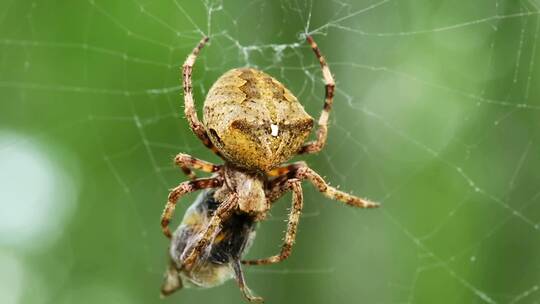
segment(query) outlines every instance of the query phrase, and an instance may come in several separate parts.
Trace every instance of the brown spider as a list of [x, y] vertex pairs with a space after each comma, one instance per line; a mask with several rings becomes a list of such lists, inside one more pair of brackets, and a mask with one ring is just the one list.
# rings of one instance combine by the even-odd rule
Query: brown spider
[[[259, 265], [277, 263], [287, 258], [291, 253], [303, 204], [301, 182], [306, 179], [328, 198], [341, 201], [351, 206], [365, 208], [377, 208], [378, 204], [356, 197], [331, 187], [314, 171], [303, 162], [281, 165], [296, 154], [317, 153], [324, 147], [327, 137], [327, 123], [333, 100], [335, 85], [333, 77], [325, 60], [313, 39], [309, 34], [306, 38], [320, 63], [325, 83], [325, 101], [318, 123], [317, 139], [304, 144], [313, 126], [313, 118], [307, 114], [295, 96], [277, 80], [263, 72], [250, 68], [241, 68], [230, 70], [219, 78], [210, 89], [204, 104], [204, 124], [199, 121], [194, 105], [192, 90], [192, 69], [197, 56], [209, 39], [204, 37], [183, 64], [183, 81], [185, 105], [185, 114], [192, 130], [203, 143], [226, 162], [222, 165], [216, 165], [185, 154], [177, 154], [175, 162], [191, 180], [180, 184], [170, 192], [161, 220], [161, 226], [164, 234], [171, 239], [169, 223], [179, 198], [188, 193], [203, 189], [216, 188], [210, 192], [206, 191], [186, 214], [182, 225], [177, 232], [171, 246], [173, 262], [166, 277], [163, 293], [167, 294], [181, 287], [178, 275], [193, 282], [204, 274], [200, 264], [208, 261], [209, 247], [222, 241], [235, 242], [233, 267], [242, 292], [251, 301], [262, 301], [262, 298], [253, 297], [245, 284], [239, 261], [254, 233], [253, 224], [264, 219], [272, 204], [288, 191], [293, 191], [293, 200], [284, 241], [280, 253], [267, 258], [243, 261], [246, 265]], [[192, 169], [214, 174], [210, 177], [197, 179]], [[214, 286], [203, 282], [198, 286]], [[208, 269], [217, 272], [217, 265]], [[247, 236], [240, 239], [240, 233]], [[223, 278], [228, 277], [219, 272]], [[236, 235], [231, 231], [239, 231]]]

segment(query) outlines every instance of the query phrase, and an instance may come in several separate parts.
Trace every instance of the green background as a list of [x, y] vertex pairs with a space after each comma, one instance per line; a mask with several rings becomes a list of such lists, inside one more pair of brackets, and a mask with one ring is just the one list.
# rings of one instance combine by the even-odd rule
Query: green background
[[[45, 1], [3, 0], [0, 5], [0, 303], [242, 303], [241, 296], [233, 281], [209, 290], [184, 289], [165, 300], [159, 300], [159, 289], [167, 260], [167, 241], [159, 229], [159, 219], [169, 189], [186, 179], [171, 161], [179, 151], [213, 162], [221, 161], [197, 141], [184, 120], [179, 67], [204, 32], [212, 37], [212, 43], [203, 50], [194, 71], [196, 105], [201, 109], [205, 94], [215, 79], [230, 68], [249, 65], [267, 71], [288, 86], [315, 118], [322, 107], [324, 89], [317, 61], [299, 35], [306, 30], [313, 33], [338, 83], [327, 148], [318, 155], [301, 157], [332, 184], [382, 203], [380, 210], [355, 210], [321, 196], [312, 186], [305, 184], [305, 208], [292, 256], [285, 262], [270, 266], [245, 268], [249, 286], [270, 303], [540, 303], [540, 158], [539, 47], [537, 43], [540, 25], [539, 1], [306, 1]], [[286, 196], [272, 211], [270, 220], [262, 223], [249, 257], [264, 257], [279, 251], [290, 196]], [[188, 196], [179, 203], [175, 224], [194, 197]]]

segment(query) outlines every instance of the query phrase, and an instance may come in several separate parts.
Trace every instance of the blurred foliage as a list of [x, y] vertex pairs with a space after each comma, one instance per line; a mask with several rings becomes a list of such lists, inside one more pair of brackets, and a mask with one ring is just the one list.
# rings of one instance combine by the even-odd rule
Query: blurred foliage
[[[162, 301], [158, 293], [167, 261], [167, 241], [159, 229], [159, 220], [169, 188], [186, 179], [171, 161], [176, 152], [184, 152], [214, 162], [221, 161], [202, 146], [189, 129], [183, 114], [179, 67], [201, 36], [201, 31], [210, 34], [213, 42], [202, 52], [194, 71], [196, 102], [200, 111], [206, 91], [220, 74], [233, 67], [248, 65], [258, 67], [283, 81], [316, 118], [323, 102], [323, 86], [317, 61], [299, 36], [308, 26], [329, 62], [338, 84], [328, 146], [320, 155], [302, 157], [332, 184], [383, 203], [383, 208], [374, 211], [354, 210], [324, 198], [310, 186], [304, 187], [306, 205], [292, 257], [278, 265], [246, 268], [248, 285], [270, 303], [535, 303], [540, 301], [539, 224], [540, 220], [539, 75], [537, 40], [540, 26], [538, 1], [250, 1], [33, 1], [19, 0], [0, 3], [0, 137], [10, 133], [14, 141], [0, 140], [5, 165], [18, 149], [32, 142], [64, 176], [52, 194], [73, 191], [71, 212], [61, 220], [54, 215], [67, 206], [58, 203], [45, 218], [56, 228], [29, 230], [32, 237], [16, 242], [0, 241], [0, 301], [6, 303], [239, 303], [243, 300], [233, 280], [221, 287], [205, 290], [185, 289]], [[261, 224], [249, 257], [269, 256], [279, 250], [290, 195], [277, 204], [270, 220]], [[10, 210], [30, 229], [38, 226], [27, 218], [38, 209], [19, 209], [38, 186], [6, 166], [3, 170], [6, 181], [17, 177], [14, 188], [0, 185], [0, 192], [19, 198], [1, 201], [3, 210]], [[176, 223], [194, 196], [190, 196], [179, 203]], [[19, 232], [5, 228], [0, 237]], [[30, 165], [19, 172], [33, 172]]]

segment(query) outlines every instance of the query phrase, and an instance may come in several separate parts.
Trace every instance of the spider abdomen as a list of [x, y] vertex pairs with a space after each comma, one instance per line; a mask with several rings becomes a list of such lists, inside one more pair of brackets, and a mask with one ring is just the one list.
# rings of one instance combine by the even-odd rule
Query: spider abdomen
[[204, 122], [208, 131], [211, 141], [228, 160], [244, 168], [265, 171], [269, 170], [291, 158], [300, 148], [308, 136], [313, 125], [313, 119], [304, 109], [295, 96], [282, 84], [274, 78], [264, 72], [250, 68], [240, 68], [228, 71], [217, 80], [210, 90], [206, 98], [204, 106]]

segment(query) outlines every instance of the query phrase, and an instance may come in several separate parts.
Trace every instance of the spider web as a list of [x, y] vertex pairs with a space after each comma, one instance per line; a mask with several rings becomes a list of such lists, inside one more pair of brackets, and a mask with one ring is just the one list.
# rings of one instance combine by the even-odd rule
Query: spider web
[[[70, 263], [42, 266], [32, 254], [25, 257], [44, 292], [40, 302], [78, 300], [153, 303], [166, 261], [164, 253], [167, 244], [159, 230], [158, 219], [168, 190], [186, 178], [171, 163], [172, 156], [181, 151], [215, 163], [220, 161], [192, 136], [183, 114], [179, 67], [203, 34], [211, 36], [211, 43], [201, 53], [194, 69], [194, 94], [199, 109], [212, 82], [229, 68], [252, 65], [276, 77], [291, 89], [315, 118], [323, 104], [323, 84], [317, 60], [302, 39], [303, 32], [312, 34], [326, 57], [337, 81], [335, 104], [331, 117], [328, 145], [320, 155], [301, 157], [332, 184], [382, 203], [383, 207], [375, 211], [354, 210], [325, 199], [310, 186], [304, 186], [306, 205], [293, 256], [281, 265], [246, 269], [250, 287], [271, 302], [357, 303], [359, 297], [366, 303], [540, 303], [540, 211], [539, 144], [538, 38], [540, 30], [540, 1], [308, 1], [178, 1], [86, 1], [67, 3], [5, 1], [0, 12], [0, 90], [2, 97], [1, 129], [28, 133], [31, 138], [64, 147], [78, 157], [82, 176], [78, 208], [64, 238], [48, 249], [53, 256], [65, 257]], [[289, 196], [272, 211], [272, 217], [262, 225], [250, 257], [266, 256], [279, 250]], [[233, 284], [202, 292], [185, 291], [169, 300], [237, 302], [239, 293]], [[194, 195], [179, 202], [178, 219]], [[22, 293], [22, 299], [38, 299], [28, 291]], [[60, 280], [45, 280], [51, 274]]]

